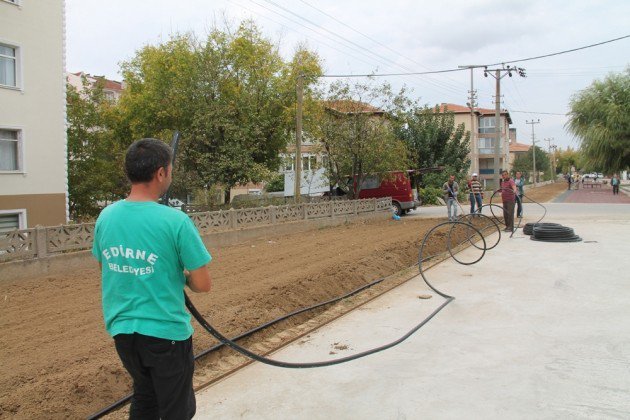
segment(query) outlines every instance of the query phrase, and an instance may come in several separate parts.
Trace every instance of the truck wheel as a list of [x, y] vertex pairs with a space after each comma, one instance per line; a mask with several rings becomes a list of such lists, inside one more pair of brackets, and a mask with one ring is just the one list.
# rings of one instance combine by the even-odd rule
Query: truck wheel
[[399, 203], [395, 202], [392, 203], [392, 208], [397, 216], [401, 216], [403, 215], [403, 211]]

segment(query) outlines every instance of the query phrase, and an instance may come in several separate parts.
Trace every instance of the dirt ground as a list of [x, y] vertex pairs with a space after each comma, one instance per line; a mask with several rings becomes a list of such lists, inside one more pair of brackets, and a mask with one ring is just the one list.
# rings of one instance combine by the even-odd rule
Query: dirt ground
[[[130, 382], [116, 355], [112, 341], [104, 330], [100, 302], [100, 278], [96, 268], [20, 281], [3, 280], [0, 285], [0, 418], [84, 418], [129, 393]], [[268, 237], [233, 246], [210, 250], [213, 256], [211, 267], [214, 288], [208, 295], [197, 294], [191, 297], [198, 309], [217, 328], [231, 337], [294, 310], [335, 297], [377, 278], [395, 273], [413, 264], [416, 260], [421, 237], [439, 220], [404, 218], [400, 221], [386, 220], [349, 224], [288, 235]], [[534, 190], [527, 195], [541, 202], [553, 198], [566, 189], [555, 184]], [[195, 324], [195, 354], [216, 343]], [[304, 317], [293, 322], [304, 322]]]

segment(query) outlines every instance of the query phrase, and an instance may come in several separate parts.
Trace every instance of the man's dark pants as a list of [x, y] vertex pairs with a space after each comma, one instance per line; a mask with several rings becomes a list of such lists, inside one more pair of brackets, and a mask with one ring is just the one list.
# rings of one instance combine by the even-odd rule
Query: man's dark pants
[[515, 201], [503, 201], [503, 214], [506, 227], [506, 229], [514, 230], [514, 213]]
[[517, 208], [517, 217], [522, 217], [522, 213], [523, 207], [522, 202], [523, 194], [519, 194], [516, 200]]
[[181, 341], [167, 340], [134, 333], [135, 334], [119, 334], [114, 337], [116, 349], [124, 366], [132, 377], [134, 391], [130, 411], [130, 419], [189, 419], [194, 416], [196, 409], [195, 395], [192, 386], [192, 380], [194, 369], [194, 358], [192, 348], [192, 338]]

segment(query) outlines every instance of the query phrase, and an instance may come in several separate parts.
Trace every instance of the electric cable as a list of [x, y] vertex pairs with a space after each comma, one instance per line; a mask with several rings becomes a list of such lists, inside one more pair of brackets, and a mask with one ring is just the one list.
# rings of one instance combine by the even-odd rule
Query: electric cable
[[[500, 65], [529, 61], [550, 57], [577, 51], [602, 45], [622, 40], [630, 37], [630, 35], [626, 35], [620, 37], [580, 47], [548, 54], [526, 58], [481, 65], [472, 68], [481, 68]], [[374, 74], [352, 75], [345, 74], [331, 75], [322, 75], [318, 77], [336, 77], [340, 78], [347, 77], [377, 77], [396, 76], [417, 75], [421, 75], [445, 73], [455, 72], [468, 70], [472, 67], [467, 67], [465, 68], [459, 68], [429, 71], [404, 73]]]
[[[338, 23], [348, 28], [358, 34], [366, 38], [376, 44], [407, 60], [412, 63], [416, 64], [428, 70], [434, 70], [407, 56], [400, 52], [393, 49], [388, 45], [358, 30], [332, 15], [317, 7], [303, 0], [299, 0], [304, 4], [317, 11]], [[444, 82], [436, 82], [453, 87], [459, 90], [461, 86], [460, 82], [453, 79], [446, 77], [452, 83]]]
[[[305, 363], [294, 363], [279, 361], [260, 356], [253, 352], [238, 345], [236, 341], [249, 336], [263, 329], [301, 313], [345, 299], [377, 284], [383, 282], [386, 278], [382, 277], [341, 296], [308, 307], [302, 308], [277, 318], [239, 335], [231, 339], [227, 338], [210, 325], [185, 293], [185, 299], [186, 307], [203, 328], [221, 342], [195, 356], [196, 360], [222, 347], [227, 346], [254, 360], [279, 367], [292, 368], [311, 368], [329, 366], [353, 360], [388, 349], [403, 342], [427, 323], [455, 298], [438, 290], [426, 279], [422, 262], [431, 258], [422, 259], [423, 252], [430, 236], [436, 229], [446, 225], [450, 226], [447, 247], [449, 253], [458, 263], [469, 265], [479, 261], [488, 249], [485, 237], [482, 232], [487, 226], [481, 230], [466, 222], [456, 221], [454, 222], [444, 222], [437, 225], [425, 234], [420, 250], [418, 263], [411, 265], [407, 269], [418, 265], [421, 276], [429, 288], [447, 300], [443, 303], [424, 319], [404, 335], [394, 341], [372, 349], [349, 356], [328, 361]], [[483, 251], [482, 256], [473, 262], [462, 262], [453, 255], [452, 233], [455, 226], [464, 226], [469, 232], [471, 228], [484, 246], [479, 247], [469, 234], [466, 239], [478, 249]], [[87, 418], [91, 420], [99, 418], [119, 408], [131, 400], [133, 394], [130, 394]], [[492, 221], [497, 230], [500, 239], [500, 228]], [[498, 240], [492, 247], [497, 246]]]
[[[227, 338], [211, 325], [196, 308], [184, 291], [185, 305], [191, 314], [203, 328], [221, 343], [213, 348], [217, 349], [224, 345], [254, 360], [277, 367], [292, 368], [310, 368], [330, 366], [361, 358], [393, 347], [406, 340], [434, 317], [455, 298], [439, 290], [429, 283], [425, 275], [422, 263], [430, 258], [423, 258], [423, 251], [432, 233], [443, 226], [450, 226], [446, 246], [450, 256], [454, 258], [457, 263], [468, 265], [473, 264], [481, 260], [487, 251], [487, 244], [483, 233], [474, 226], [475, 219], [471, 219], [471, 223], [456, 221], [443, 222], [435, 226], [425, 234], [420, 247], [418, 262], [419, 272], [428, 287], [446, 300], [425, 318], [405, 334], [396, 340], [378, 347], [374, 348], [345, 357], [326, 361], [300, 363], [280, 361], [261, 356], [239, 345], [235, 341], [245, 335], [241, 335], [234, 339]], [[454, 247], [458, 247], [467, 241], [471, 243], [479, 241], [483, 244], [482, 248], [474, 246], [482, 252], [481, 256], [472, 262], [464, 262], [454, 256], [452, 239], [453, 229], [457, 226], [463, 226], [467, 231], [471, 230], [480, 238], [474, 242], [469, 234], [465, 239]], [[383, 277], [340, 297], [306, 308], [298, 310], [269, 322], [258, 328], [258, 330], [295, 315], [342, 299], [381, 282], [386, 279]], [[123, 405], [131, 399], [133, 395], [129, 395], [87, 418], [92, 419], [97, 419]], [[172, 165], [175, 164], [176, 151], [179, 143], [179, 132], [175, 130], [171, 146], [173, 153]], [[163, 203], [168, 205], [170, 189], [163, 196]], [[500, 230], [495, 222], [495, 226], [500, 235]]]

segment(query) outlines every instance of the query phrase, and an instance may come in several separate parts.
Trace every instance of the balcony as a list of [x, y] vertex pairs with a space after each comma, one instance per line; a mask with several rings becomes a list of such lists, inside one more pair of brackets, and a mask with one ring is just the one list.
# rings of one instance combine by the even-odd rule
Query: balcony
[[[482, 147], [478, 148], [478, 154], [481, 155], [494, 155], [495, 151], [493, 147], [491, 148], [480, 148]], [[503, 155], [504, 150], [501, 146], [499, 149], [499, 154], [502, 155]]]

